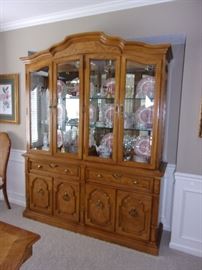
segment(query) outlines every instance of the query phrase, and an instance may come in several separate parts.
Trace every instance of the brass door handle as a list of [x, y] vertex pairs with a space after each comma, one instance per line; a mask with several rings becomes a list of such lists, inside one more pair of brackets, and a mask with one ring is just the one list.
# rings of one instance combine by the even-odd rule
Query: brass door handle
[[98, 179], [99, 178], [102, 178], [104, 176], [101, 174], [97, 174]]
[[67, 174], [72, 174], [72, 171], [69, 169], [64, 169], [64, 173]]
[[38, 164], [37, 167], [38, 169], [42, 168], [42, 165]]
[[102, 201], [101, 200], [97, 200], [96, 204], [96, 208], [101, 209], [105, 208], [104, 207], [104, 205]]
[[114, 172], [113, 177], [117, 179], [117, 178], [121, 178], [123, 176], [121, 174], [115, 173]]
[[50, 162], [49, 167], [54, 168], [58, 167], [58, 165], [53, 163], [51, 163]]
[[139, 181], [135, 180], [133, 182], [134, 185], [138, 184], [138, 182]]
[[41, 187], [38, 191], [38, 194], [43, 195], [44, 195], [44, 191]]
[[68, 201], [70, 200], [70, 198], [68, 194], [67, 193], [66, 191], [63, 196], [63, 200]]
[[120, 106], [120, 112], [122, 116], [124, 112], [124, 105], [122, 103]]
[[136, 217], [138, 213], [137, 212], [136, 208], [132, 208], [129, 212], [129, 215], [132, 217]]

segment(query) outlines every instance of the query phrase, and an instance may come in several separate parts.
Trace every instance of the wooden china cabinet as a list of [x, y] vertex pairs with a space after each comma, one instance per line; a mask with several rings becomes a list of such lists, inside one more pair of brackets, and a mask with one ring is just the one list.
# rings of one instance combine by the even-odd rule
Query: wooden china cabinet
[[164, 130], [167, 65], [172, 56], [170, 44], [156, 45], [151, 45], [140, 42], [128, 42], [120, 38], [108, 36], [100, 32], [92, 32], [73, 35], [46, 50], [21, 59], [26, 65], [27, 121], [27, 151], [25, 155], [26, 163], [26, 208], [24, 212], [24, 216], [57, 226], [153, 254], [158, 254], [158, 250], [162, 226], [158, 220], [160, 184], [166, 165], [162, 160]]

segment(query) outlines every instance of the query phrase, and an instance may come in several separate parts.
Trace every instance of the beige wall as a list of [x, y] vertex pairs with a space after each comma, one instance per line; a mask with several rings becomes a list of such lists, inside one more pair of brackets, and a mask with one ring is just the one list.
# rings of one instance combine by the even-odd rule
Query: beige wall
[[[201, 174], [202, 154], [202, 139], [198, 139], [199, 107], [201, 98], [202, 84], [201, 80], [202, 46], [202, 31], [201, 33], [202, 17], [201, 13], [202, 3], [200, 0], [190, 0], [185, 1], [176, 1], [168, 3], [143, 7], [124, 11], [116, 12], [56, 23], [5, 32], [0, 33], [1, 49], [2, 55], [0, 63], [0, 71], [11, 73], [16, 72], [20, 73], [20, 115], [21, 121], [20, 125], [0, 125], [0, 130], [6, 130], [10, 133], [14, 149], [25, 149], [26, 145], [25, 128], [25, 107], [24, 98], [25, 94], [24, 77], [24, 65], [20, 62], [19, 57], [27, 55], [27, 50], [40, 50], [45, 49], [55, 43], [60, 41], [67, 35], [74, 33], [90, 31], [103, 31], [109, 34], [116, 35], [126, 38], [133, 38], [141, 36], [147, 37], [174, 34], [185, 34], [187, 39], [185, 54], [185, 58], [181, 110], [180, 117], [179, 144], [177, 154], [177, 170], [183, 172]], [[169, 145], [169, 147], [176, 147], [176, 145]], [[167, 132], [172, 134], [172, 129]]]

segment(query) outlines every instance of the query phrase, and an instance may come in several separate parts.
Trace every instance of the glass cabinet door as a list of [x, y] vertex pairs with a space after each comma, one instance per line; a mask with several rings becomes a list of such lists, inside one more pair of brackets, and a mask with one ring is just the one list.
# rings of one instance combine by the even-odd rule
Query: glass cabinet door
[[153, 140], [154, 117], [154, 110], [156, 91], [156, 84], [155, 80], [156, 70], [156, 66], [151, 64], [143, 64], [137, 63], [133, 61], [127, 60], [125, 68], [125, 83], [124, 88], [125, 90], [122, 95], [122, 104], [120, 104], [120, 109], [122, 116], [122, 122], [121, 133], [122, 139], [121, 158], [120, 156], [122, 162], [128, 162], [146, 164], [151, 164], [151, 156]]
[[49, 75], [50, 69], [47, 65], [47, 67], [40, 68], [36, 70], [29, 73], [29, 77], [30, 83], [29, 82], [30, 94], [30, 149], [37, 150], [49, 151], [50, 149], [50, 110], [50, 81]]
[[82, 70], [80, 58], [76, 60], [68, 60], [64, 62], [56, 64], [57, 76], [57, 89], [56, 93], [57, 105], [57, 112], [56, 125], [57, 129], [56, 140], [56, 152], [69, 154], [81, 157], [81, 132], [82, 128], [81, 113], [82, 113], [80, 109], [81, 107], [82, 92], [81, 87], [82, 74], [81, 70]]
[[116, 127], [116, 123], [117, 106], [116, 106], [118, 83], [118, 72], [117, 59], [97, 59], [96, 57], [88, 59], [87, 76], [87, 87], [86, 92], [88, 93], [86, 101], [86, 120], [87, 126], [85, 134], [87, 134], [86, 142], [87, 148], [86, 155], [90, 158], [101, 158], [107, 160], [114, 160], [115, 154], [115, 141]]

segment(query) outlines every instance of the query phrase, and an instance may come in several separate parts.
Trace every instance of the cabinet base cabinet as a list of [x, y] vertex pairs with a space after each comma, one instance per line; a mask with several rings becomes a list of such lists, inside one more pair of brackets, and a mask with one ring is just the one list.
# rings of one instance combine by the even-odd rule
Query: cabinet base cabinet
[[[145, 183], [145, 176], [138, 177], [139, 185], [131, 189], [130, 185], [120, 186], [119, 183], [115, 184], [105, 179], [104, 184], [100, 182], [96, 181], [96, 175], [100, 175], [100, 170], [88, 181], [88, 175], [89, 169], [84, 167], [81, 171], [81, 179], [76, 179], [69, 176], [63, 177], [54, 173], [50, 177], [50, 172], [45, 172], [27, 173], [27, 206], [23, 216], [52, 225], [80, 233], [100, 239], [115, 243], [152, 254], [157, 256], [162, 229], [162, 225], [159, 226], [156, 217], [156, 209], [158, 206], [159, 194], [159, 190], [154, 188], [160, 179], [151, 177], [147, 177], [147, 182], [151, 181], [151, 184], [147, 185], [147, 189], [142, 189], [142, 183]], [[106, 175], [109, 176], [109, 171], [106, 171]], [[122, 178], [126, 179], [124, 173]], [[130, 175], [131, 179], [133, 178], [131, 173]], [[134, 175], [134, 179], [138, 178]]]

